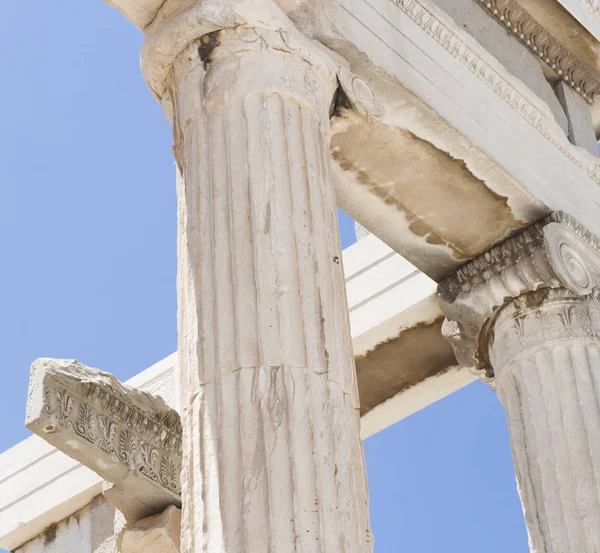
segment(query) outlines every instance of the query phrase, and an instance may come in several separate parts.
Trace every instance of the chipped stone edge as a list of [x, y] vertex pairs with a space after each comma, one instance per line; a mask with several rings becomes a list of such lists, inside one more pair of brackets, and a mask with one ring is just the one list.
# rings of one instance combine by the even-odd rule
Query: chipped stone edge
[[125, 492], [132, 486], [138, 487], [147, 512], [173, 504], [180, 505], [181, 425], [178, 413], [166, 405], [162, 399], [122, 384], [112, 375], [87, 367], [73, 360], [38, 359], [32, 364], [26, 420], [26, 426], [58, 449], [92, 469], [104, 479], [117, 485]]

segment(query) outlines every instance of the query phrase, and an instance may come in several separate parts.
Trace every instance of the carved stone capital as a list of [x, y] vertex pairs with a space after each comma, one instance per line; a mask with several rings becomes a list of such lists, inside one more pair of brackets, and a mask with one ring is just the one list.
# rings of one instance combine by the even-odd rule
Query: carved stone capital
[[505, 367], [523, 353], [564, 342], [581, 344], [591, 340], [596, 344], [600, 338], [600, 307], [597, 290], [588, 296], [582, 297], [564, 288], [545, 288], [517, 298], [504, 307], [495, 319], [494, 326], [489, 338], [489, 353], [496, 379], [500, 379]]
[[162, 399], [121, 384], [114, 376], [85, 366], [73, 360], [38, 359], [32, 364], [27, 407], [26, 426], [61, 451], [85, 465], [111, 483], [106, 495], [124, 514], [129, 521], [134, 521], [161, 511], [169, 505], [180, 505], [180, 474], [182, 459], [182, 429], [178, 413], [167, 406]]
[[348, 101], [361, 112], [377, 118], [382, 116], [383, 110], [370, 87], [364, 80], [349, 71], [347, 61], [318, 42], [309, 38], [296, 28], [279, 4], [273, 0], [233, 0], [229, 2], [210, 0], [187, 2], [180, 0], [167, 0], [161, 8], [152, 23], [145, 28], [141, 59], [142, 71], [149, 86], [161, 104], [168, 119], [172, 119], [172, 100], [168, 91], [174, 63], [186, 50], [192, 55], [200, 55], [208, 71], [212, 58], [211, 53], [221, 49], [228, 55], [239, 56], [257, 49], [293, 55], [303, 60], [316, 69], [329, 73], [329, 78], [336, 83], [329, 99], [331, 103], [337, 84], [341, 86]]
[[519, 296], [545, 288], [565, 288], [577, 296], [588, 296], [600, 282], [600, 239], [583, 227], [572, 217], [562, 212], [554, 212], [540, 222], [533, 225], [460, 268], [457, 272], [441, 282], [438, 287], [438, 302], [446, 318], [442, 331], [453, 347], [459, 362], [473, 370], [485, 380], [490, 380], [495, 376], [489, 360], [487, 336], [492, 322], [500, 309]]

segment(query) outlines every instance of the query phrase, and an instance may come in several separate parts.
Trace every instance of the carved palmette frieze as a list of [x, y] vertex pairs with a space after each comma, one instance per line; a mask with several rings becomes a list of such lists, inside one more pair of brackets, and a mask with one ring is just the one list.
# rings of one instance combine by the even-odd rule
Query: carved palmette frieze
[[[180, 494], [179, 474], [181, 467], [181, 443], [178, 439], [179, 451], [174, 451], [169, 440], [166, 448], [163, 443], [152, 440], [152, 436], [156, 436], [156, 429], [150, 433], [138, 432], [128, 427], [124, 427], [122, 422], [98, 410], [80, 398], [73, 395], [66, 389], [47, 387], [45, 396], [44, 409], [50, 416], [55, 425], [47, 430], [53, 432], [60, 429], [72, 432], [127, 465], [131, 471], [138, 471], [156, 484], [166, 487], [173, 493]], [[149, 421], [147, 428], [160, 424], [159, 421]], [[166, 437], [167, 432], [163, 427], [160, 433]]]
[[[180, 475], [182, 454], [181, 425], [178, 413], [171, 409], [160, 399], [124, 386], [113, 376], [84, 366], [74, 361], [63, 362], [51, 360], [38, 360], [43, 377], [39, 379], [34, 378], [36, 370], [32, 368], [32, 382], [30, 386], [30, 401], [28, 405], [28, 426], [52, 442], [52, 434], [71, 434], [111, 457], [115, 463], [122, 463], [131, 471], [144, 477], [154, 485], [164, 488], [168, 493], [180, 495]], [[38, 406], [31, 398], [36, 392], [34, 386], [41, 387], [42, 406]], [[62, 437], [60, 441], [70, 443], [68, 438]], [[68, 448], [62, 448], [65, 453], [70, 454]]]
[[[424, 0], [391, 0], [395, 5], [460, 63], [479, 79], [495, 94], [508, 105], [547, 140], [572, 163], [596, 183], [600, 185], [600, 164], [592, 159], [584, 163], [579, 155], [574, 155], [574, 150], [564, 135], [560, 134], [557, 126], [550, 124], [552, 116], [541, 109], [537, 103], [522, 93], [514, 83], [469, 45], [460, 32], [454, 31], [443, 20], [444, 14], [436, 15], [437, 7], [429, 4]], [[580, 83], [579, 88], [597, 95], [600, 88], [595, 84], [585, 84], [582, 89]], [[511, 24], [511, 28], [518, 30], [519, 40], [522, 28], [522, 24]], [[579, 80], [572, 83], [579, 82], [580, 70], [575, 71], [575, 65], [571, 74]], [[542, 53], [555, 50], [542, 47]], [[487, 7], [488, 0], [482, 0]], [[499, 18], [504, 16], [498, 12]], [[564, 74], [561, 78], [568, 76]]]
[[545, 289], [519, 297], [502, 310], [495, 322], [489, 338], [490, 358], [497, 379], [508, 362], [522, 354], [533, 355], [541, 347], [552, 347], [557, 343], [592, 340], [597, 343], [600, 338], [600, 304], [597, 299], [597, 292], [585, 297], [577, 296], [570, 291], [563, 288], [557, 289]]
[[438, 303], [446, 318], [441, 331], [451, 344], [460, 363], [470, 368], [486, 380], [490, 380], [495, 376], [490, 363], [487, 346], [486, 334], [496, 313], [515, 298], [542, 289], [564, 289], [577, 296], [589, 296], [600, 283], [600, 240], [571, 217], [561, 212], [555, 212], [540, 222], [528, 227], [520, 234], [508, 240], [468, 263], [438, 285]]

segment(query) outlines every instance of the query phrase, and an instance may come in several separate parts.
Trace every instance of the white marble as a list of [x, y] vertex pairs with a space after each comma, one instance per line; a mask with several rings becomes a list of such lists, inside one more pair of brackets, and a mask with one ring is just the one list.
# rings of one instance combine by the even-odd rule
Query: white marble
[[[0, 455], [0, 547], [13, 550], [43, 532], [45, 528], [57, 523], [88, 505], [96, 497], [102, 493], [102, 478], [90, 469], [69, 457], [39, 437], [33, 435]], [[175, 386], [174, 374], [177, 355], [172, 354], [129, 380], [128, 384], [143, 390], [147, 389], [164, 397], [170, 405], [174, 405], [173, 390]]]
[[174, 506], [170, 506], [161, 513], [141, 520], [131, 527], [124, 530], [121, 540], [120, 553], [179, 553], [181, 546], [181, 510]]
[[82, 509], [68, 517], [45, 529], [35, 538], [16, 549], [14, 553], [121, 553], [118, 547], [119, 535], [124, 526], [124, 520], [118, 511], [101, 496], [92, 500]]
[[536, 553], [590, 552], [600, 550], [600, 441], [600, 308], [598, 288], [600, 284], [600, 240], [572, 218], [556, 212], [523, 233], [476, 259], [440, 285], [439, 305], [448, 318], [443, 331], [454, 348], [458, 359], [494, 385], [505, 408], [511, 440], [513, 459], [532, 550]]
[[118, 507], [130, 523], [154, 514], [173, 504], [180, 504], [181, 426], [179, 413], [167, 406], [162, 398], [120, 383], [113, 375], [87, 367], [76, 361], [41, 358], [32, 364], [26, 415], [26, 426], [54, 446], [94, 471], [112, 484], [104, 491], [105, 496]]
[[593, 297], [581, 298], [564, 289], [544, 289], [539, 292], [519, 297], [502, 310], [494, 325], [490, 348], [491, 362], [494, 368], [498, 395], [505, 407], [512, 445], [513, 459], [530, 539], [531, 550], [538, 553], [587, 552], [600, 551], [600, 317], [600, 303]]
[[598, 142], [595, 133], [591, 114], [590, 107], [570, 86], [565, 84], [564, 81], [559, 81], [555, 87], [556, 94], [564, 109], [568, 120], [568, 135], [571, 142], [575, 145], [585, 149], [594, 156], [598, 156]]
[[[95, 497], [102, 493], [102, 480], [98, 475], [36, 436], [32, 436], [0, 455], [0, 548], [13, 549], [33, 538], [46, 527], [69, 516], [85, 506]], [[372, 234], [343, 251], [343, 264], [346, 276], [354, 355], [365, 354], [380, 343], [395, 339], [400, 330], [436, 319], [441, 315], [434, 296], [435, 284], [422, 273], [416, 273], [410, 278], [398, 281], [396, 271], [400, 261], [389, 262], [395, 257], [401, 257]], [[361, 417], [361, 437], [364, 439], [477, 379], [467, 369], [458, 367], [444, 374], [427, 379], [420, 384], [403, 392]], [[175, 353], [128, 380], [127, 384], [161, 396], [170, 406], [178, 409], [176, 369], [177, 357]], [[348, 285], [357, 279], [368, 282], [370, 294], [367, 298], [359, 288]], [[405, 274], [412, 275], [411, 271], [406, 269]]]
[[178, 185], [179, 211], [179, 352], [184, 460], [182, 475], [182, 547], [184, 551], [216, 550], [260, 553], [268, 546], [276, 551], [367, 552], [373, 547], [369, 528], [366, 480], [359, 430], [358, 400], [329, 155], [329, 111], [337, 85], [335, 66], [319, 48], [290, 31], [254, 26], [212, 33], [193, 43], [177, 57], [169, 86], [174, 112], [175, 155], [181, 175]]

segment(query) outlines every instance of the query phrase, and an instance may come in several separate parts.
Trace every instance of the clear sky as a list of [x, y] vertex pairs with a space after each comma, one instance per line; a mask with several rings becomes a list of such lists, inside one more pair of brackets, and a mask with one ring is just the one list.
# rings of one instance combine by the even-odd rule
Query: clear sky
[[[0, 89], [0, 248], [4, 261], [0, 275], [0, 343], [2, 347], [0, 399], [0, 452], [28, 436], [23, 425], [29, 364], [39, 356], [71, 358], [114, 373], [123, 381], [176, 350], [176, 204], [170, 127], [145, 85], [139, 70], [140, 33], [100, 0], [0, 0], [0, 65], [3, 85]], [[527, 538], [516, 488], [503, 409], [494, 393], [483, 383], [476, 383], [365, 441], [375, 553], [528, 553]], [[342, 240], [345, 247], [355, 240], [352, 221], [342, 216]]]

